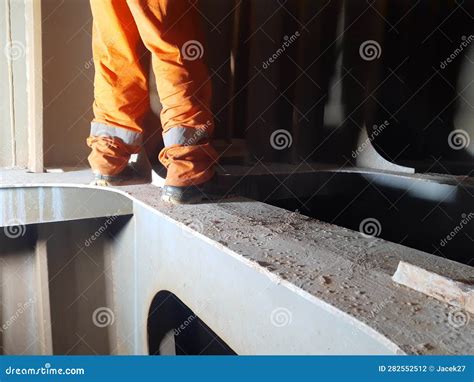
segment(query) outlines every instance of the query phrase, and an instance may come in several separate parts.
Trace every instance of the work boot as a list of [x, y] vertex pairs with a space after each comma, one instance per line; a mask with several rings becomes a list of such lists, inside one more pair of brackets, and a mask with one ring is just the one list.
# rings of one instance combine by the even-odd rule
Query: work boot
[[176, 204], [195, 204], [200, 203], [206, 200], [207, 201], [218, 200], [225, 197], [226, 193], [224, 189], [218, 185], [218, 177], [214, 176], [211, 180], [199, 185], [181, 186], [183, 187], [166, 185], [163, 187], [162, 200], [169, 203]]
[[204, 198], [203, 191], [197, 186], [180, 187], [176, 186], [167, 186], [165, 185], [163, 189], [162, 198], [163, 201], [174, 204], [196, 204], [201, 202]]
[[123, 170], [119, 174], [113, 175], [106, 175], [98, 173], [94, 173], [94, 179], [91, 184], [93, 185], [106, 187], [111, 186], [117, 186], [138, 183], [141, 178], [140, 175], [134, 167], [129, 165]]
[[175, 204], [192, 204], [201, 202], [204, 199], [209, 199], [207, 192], [211, 186], [215, 185], [215, 173], [213, 164], [217, 161], [218, 155], [209, 142], [206, 142], [193, 145], [174, 144], [163, 149], [160, 153], [159, 159], [167, 171], [166, 180], [163, 189], [162, 200]]
[[87, 141], [88, 145], [92, 150], [88, 158], [94, 177], [92, 185], [103, 186], [112, 186], [147, 183], [149, 182], [151, 167], [142, 148], [138, 145], [133, 146], [124, 143], [120, 138], [103, 136], [90, 136]]

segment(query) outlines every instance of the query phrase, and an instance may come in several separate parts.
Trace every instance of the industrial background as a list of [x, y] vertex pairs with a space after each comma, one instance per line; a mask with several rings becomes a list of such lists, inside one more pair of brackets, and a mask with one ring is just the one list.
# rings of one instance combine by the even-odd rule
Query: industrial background
[[[390, 122], [373, 141], [379, 153], [391, 161], [412, 166], [420, 170], [444, 173], [467, 174], [472, 169], [474, 150], [472, 141], [460, 150], [450, 148], [448, 137], [453, 130], [463, 130], [471, 137], [473, 133], [473, 40], [472, 2], [436, 1], [312, 1], [290, 0], [229, 1], [203, 0], [198, 3], [207, 37], [204, 55], [210, 67], [214, 90], [214, 111], [217, 124], [216, 139], [244, 139], [251, 156], [279, 162], [299, 162], [301, 157], [307, 160], [347, 162], [352, 160], [351, 153], [357, 146], [357, 131]], [[84, 143], [92, 116], [93, 79], [94, 71], [90, 41], [92, 22], [88, 1], [42, 0], [44, 107], [44, 162], [47, 167], [76, 166], [84, 165], [88, 150]], [[12, 35], [6, 36], [4, 26], [0, 32], [4, 46], [11, 39], [18, 55], [13, 62], [13, 87], [9, 87], [8, 63], [2, 59], [2, 126], [3, 142], [10, 142], [11, 134], [16, 135], [16, 152], [8, 145], [2, 145], [1, 166], [26, 166], [26, 151], [21, 148], [25, 142], [26, 104], [24, 41], [23, 1], [10, 1], [10, 14], [2, 13], [2, 25], [10, 18]], [[291, 149], [283, 151], [272, 150], [270, 139], [272, 132], [279, 129], [289, 130], [293, 138]], [[381, 45], [374, 59], [361, 57], [359, 47], [369, 39]], [[150, 129], [159, 133], [159, 121], [150, 116]], [[291, 36], [295, 37], [282, 55], [276, 53]], [[9, 100], [13, 93], [15, 101], [12, 118]], [[272, 64], [267, 62], [275, 53], [278, 57]], [[451, 64], [445, 60], [454, 54]]]

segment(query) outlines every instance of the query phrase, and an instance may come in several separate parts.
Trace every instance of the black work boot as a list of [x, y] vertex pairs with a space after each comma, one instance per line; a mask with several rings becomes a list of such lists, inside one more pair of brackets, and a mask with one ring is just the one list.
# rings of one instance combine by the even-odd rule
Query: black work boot
[[224, 186], [219, 184], [219, 177], [216, 175], [208, 181], [202, 184], [182, 187], [165, 185], [163, 188], [162, 199], [164, 201], [175, 204], [194, 204], [199, 203], [205, 200], [209, 201], [222, 199], [228, 194]]
[[163, 187], [162, 200], [174, 204], [194, 204], [202, 202], [205, 197], [203, 190], [198, 186], [189, 186], [185, 187], [171, 186], [166, 185]]

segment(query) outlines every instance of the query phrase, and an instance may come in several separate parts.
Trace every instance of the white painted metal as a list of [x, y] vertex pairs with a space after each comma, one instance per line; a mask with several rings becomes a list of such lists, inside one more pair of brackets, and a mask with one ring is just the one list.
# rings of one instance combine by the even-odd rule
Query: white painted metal
[[[147, 318], [152, 298], [164, 289], [175, 294], [238, 354], [460, 354], [473, 353], [473, 323], [468, 321], [462, 327], [450, 325], [451, 306], [416, 292], [393, 284], [391, 277], [399, 261], [404, 260], [454, 279], [472, 277], [473, 268], [378, 239], [367, 239], [352, 231], [293, 214], [258, 202], [240, 199], [196, 206], [170, 206], [159, 202], [160, 190], [150, 185], [108, 189], [86, 187], [52, 187], [41, 199], [40, 192], [45, 187], [17, 188], [13, 197], [16, 208], [9, 209], [10, 195], [1, 198], [2, 226], [16, 215], [35, 225], [28, 226], [28, 234], [15, 241], [3, 236], [0, 242], [2, 322], [14, 314], [16, 303], [41, 296], [38, 308], [22, 315], [16, 330], [4, 330], [0, 337], [4, 353], [41, 353], [49, 350], [37, 340], [49, 334], [43, 320], [47, 320], [45, 290], [40, 293], [37, 288], [45, 279], [37, 276], [44, 266], [32, 260], [44, 249], [48, 257], [50, 308], [52, 320], [51, 341], [54, 353], [92, 353], [147, 354]], [[128, 206], [134, 218], [120, 217], [111, 223], [97, 217], [114, 215], [118, 206]], [[102, 309], [114, 319], [110, 325], [101, 328], [93, 318], [97, 309]], [[34, 198], [55, 210], [39, 219], [39, 208], [26, 213]], [[35, 238], [36, 222], [84, 219], [76, 222], [42, 224], [39, 245]], [[79, 209], [76, 216], [73, 206], [95, 204], [89, 215]], [[12, 287], [12, 274], [20, 274], [25, 283]], [[1, 190], [6, 195], [12, 192], [10, 188]], [[21, 340], [12, 342], [12, 334]], [[54, 202], [54, 192], [61, 202]], [[44, 239], [50, 236], [45, 249]]]

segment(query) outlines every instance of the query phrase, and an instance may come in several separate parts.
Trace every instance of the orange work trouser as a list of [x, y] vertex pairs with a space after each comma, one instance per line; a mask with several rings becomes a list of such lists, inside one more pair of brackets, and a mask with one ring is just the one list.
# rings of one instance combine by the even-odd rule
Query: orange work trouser
[[162, 107], [161, 118], [165, 147], [158, 158], [168, 170], [166, 185], [185, 186], [204, 183], [213, 176], [213, 164], [218, 156], [209, 141], [214, 125], [211, 110], [211, 84], [203, 58], [203, 38], [195, 5], [190, 0], [91, 0], [93, 19], [93, 52], [96, 72], [94, 87], [94, 118], [88, 143], [92, 150], [89, 161], [94, 172], [104, 175], [118, 175], [126, 166], [131, 154], [139, 152], [142, 141], [142, 122], [149, 109], [148, 74], [142, 63], [147, 50], [152, 53], [152, 63]]

